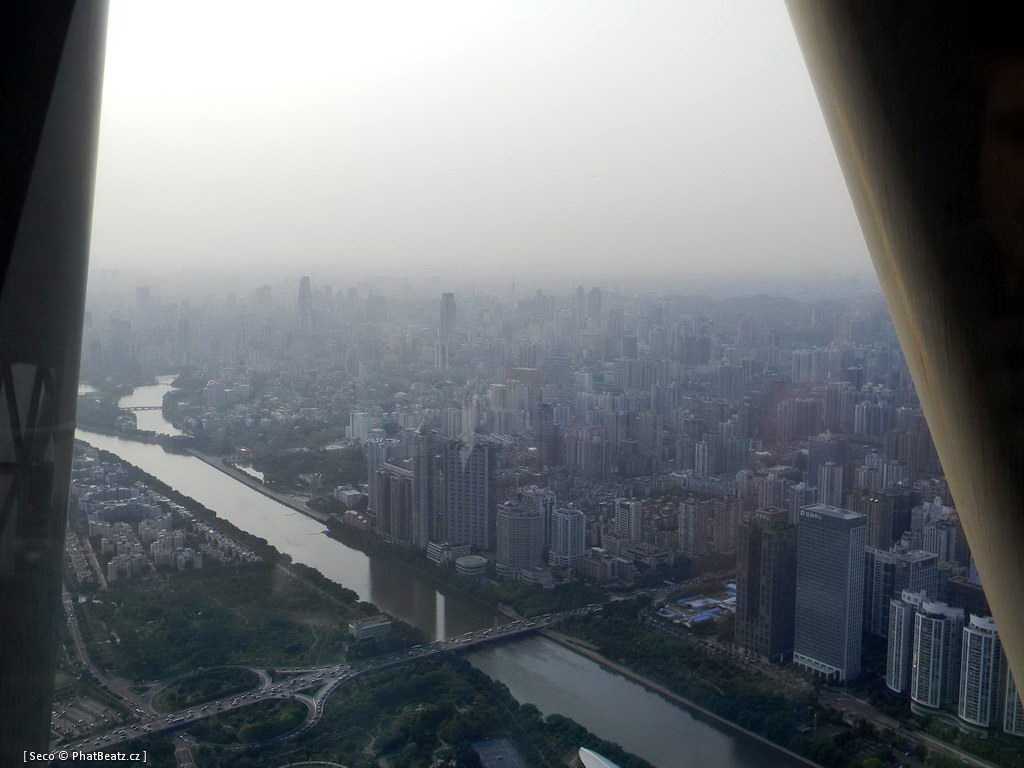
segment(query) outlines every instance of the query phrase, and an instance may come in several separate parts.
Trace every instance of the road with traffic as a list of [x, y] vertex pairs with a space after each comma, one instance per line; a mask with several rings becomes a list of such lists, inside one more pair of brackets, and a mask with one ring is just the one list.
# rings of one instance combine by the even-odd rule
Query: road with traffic
[[[273, 676], [262, 673], [259, 685], [252, 690], [168, 714], [153, 712], [150, 694], [141, 697], [128, 691], [126, 686], [115, 687], [88, 659], [68, 600], [69, 621], [80, 657], [92, 673], [128, 704], [140, 716], [137, 723], [122, 726], [86, 739], [76, 739], [60, 747], [85, 752], [105, 750], [129, 741], [182, 730], [204, 719], [240, 709], [262, 701], [293, 700], [307, 706], [307, 717], [298, 728], [264, 743], [294, 736], [315, 726], [322, 717], [326, 700], [337, 688], [361, 675], [443, 653], [457, 651], [533, 633], [567, 618], [601, 610], [599, 604], [530, 619], [523, 619], [490, 629], [473, 632], [360, 661], [310, 667], [273, 669]], [[185, 737], [186, 743], [194, 743], [191, 738]], [[252, 748], [255, 744], [235, 749]]]

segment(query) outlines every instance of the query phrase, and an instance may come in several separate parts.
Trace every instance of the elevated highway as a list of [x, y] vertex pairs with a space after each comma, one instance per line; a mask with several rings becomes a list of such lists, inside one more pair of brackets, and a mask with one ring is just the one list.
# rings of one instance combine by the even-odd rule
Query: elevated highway
[[[122, 726], [92, 737], [61, 744], [59, 748], [83, 752], [104, 751], [133, 740], [181, 731], [202, 720], [266, 701], [291, 700], [302, 703], [307, 709], [306, 719], [297, 729], [270, 740], [274, 741], [292, 737], [315, 726], [322, 717], [326, 700], [333, 692], [346, 683], [362, 675], [444, 653], [462, 650], [532, 634], [570, 617], [599, 610], [601, 605], [592, 605], [577, 610], [555, 613], [533, 619], [523, 619], [490, 629], [478, 631], [348, 664], [343, 663], [309, 667], [274, 669], [277, 681], [264, 671], [258, 686], [246, 693], [230, 696], [168, 714], [157, 714], [151, 710], [141, 713], [137, 723]], [[111, 689], [137, 708], [141, 702], [126, 691]], [[234, 749], [243, 749], [259, 746], [254, 744]]]

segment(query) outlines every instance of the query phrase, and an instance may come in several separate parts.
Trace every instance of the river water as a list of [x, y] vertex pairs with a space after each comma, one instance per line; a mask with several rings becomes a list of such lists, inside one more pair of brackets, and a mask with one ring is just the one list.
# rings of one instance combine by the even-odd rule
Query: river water
[[[544, 714], [558, 713], [570, 717], [602, 738], [616, 742], [660, 768], [712, 767], [717, 768], [795, 768], [799, 763], [743, 735], [682, 709], [639, 685], [543, 637], [490, 645], [468, 654], [468, 660], [491, 677], [504, 683], [519, 702], [534, 704]], [[438, 639], [497, 624], [500, 619], [491, 611], [458, 594], [447, 591], [393, 560], [364, 554], [326, 536], [324, 526], [256, 492], [194, 457], [166, 452], [160, 446], [79, 430], [77, 435], [98, 448], [106, 449], [195, 499], [240, 528], [264, 539], [295, 560], [313, 567], [387, 611]], [[157, 405], [173, 377], [163, 377], [159, 385], [138, 388], [131, 397], [131, 405]], [[173, 429], [157, 411], [138, 411], [148, 416], [144, 428], [171, 434]]]

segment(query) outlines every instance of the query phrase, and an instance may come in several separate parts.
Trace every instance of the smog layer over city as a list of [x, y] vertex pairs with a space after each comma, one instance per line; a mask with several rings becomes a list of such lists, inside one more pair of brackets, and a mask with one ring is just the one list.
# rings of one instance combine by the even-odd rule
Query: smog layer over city
[[1024, 712], [889, 313], [879, 288], [784, 7], [758, 3], [300, 3], [292, 15], [258, 4], [191, 5], [209, 24], [184, 23], [181, 3], [112, 3], [66, 552], [65, 618], [52, 721], [53, 746], [91, 753], [146, 752], [152, 767], [619, 768], [1023, 765]]

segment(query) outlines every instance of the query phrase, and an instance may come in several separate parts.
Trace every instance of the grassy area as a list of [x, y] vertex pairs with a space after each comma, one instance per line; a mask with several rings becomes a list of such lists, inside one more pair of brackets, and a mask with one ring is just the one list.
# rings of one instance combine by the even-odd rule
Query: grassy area
[[247, 744], [255, 744], [287, 733], [300, 726], [305, 719], [308, 711], [305, 705], [291, 700], [263, 701], [262, 702], [211, 717], [196, 724], [189, 729], [190, 734], [203, 741], [224, 745]]
[[135, 680], [161, 679], [204, 667], [235, 665], [262, 666], [325, 663], [343, 660], [348, 642], [347, 623], [352, 616], [367, 612], [365, 606], [340, 604], [316, 592], [267, 562], [187, 573], [164, 580], [151, 580], [108, 592], [82, 606], [82, 627], [92, 658], [116, 674]]
[[217, 669], [205, 670], [188, 676], [172, 683], [158, 693], [152, 703], [157, 710], [170, 712], [250, 690], [258, 685], [260, 681], [259, 676], [250, 670], [243, 667], [227, 667]]

